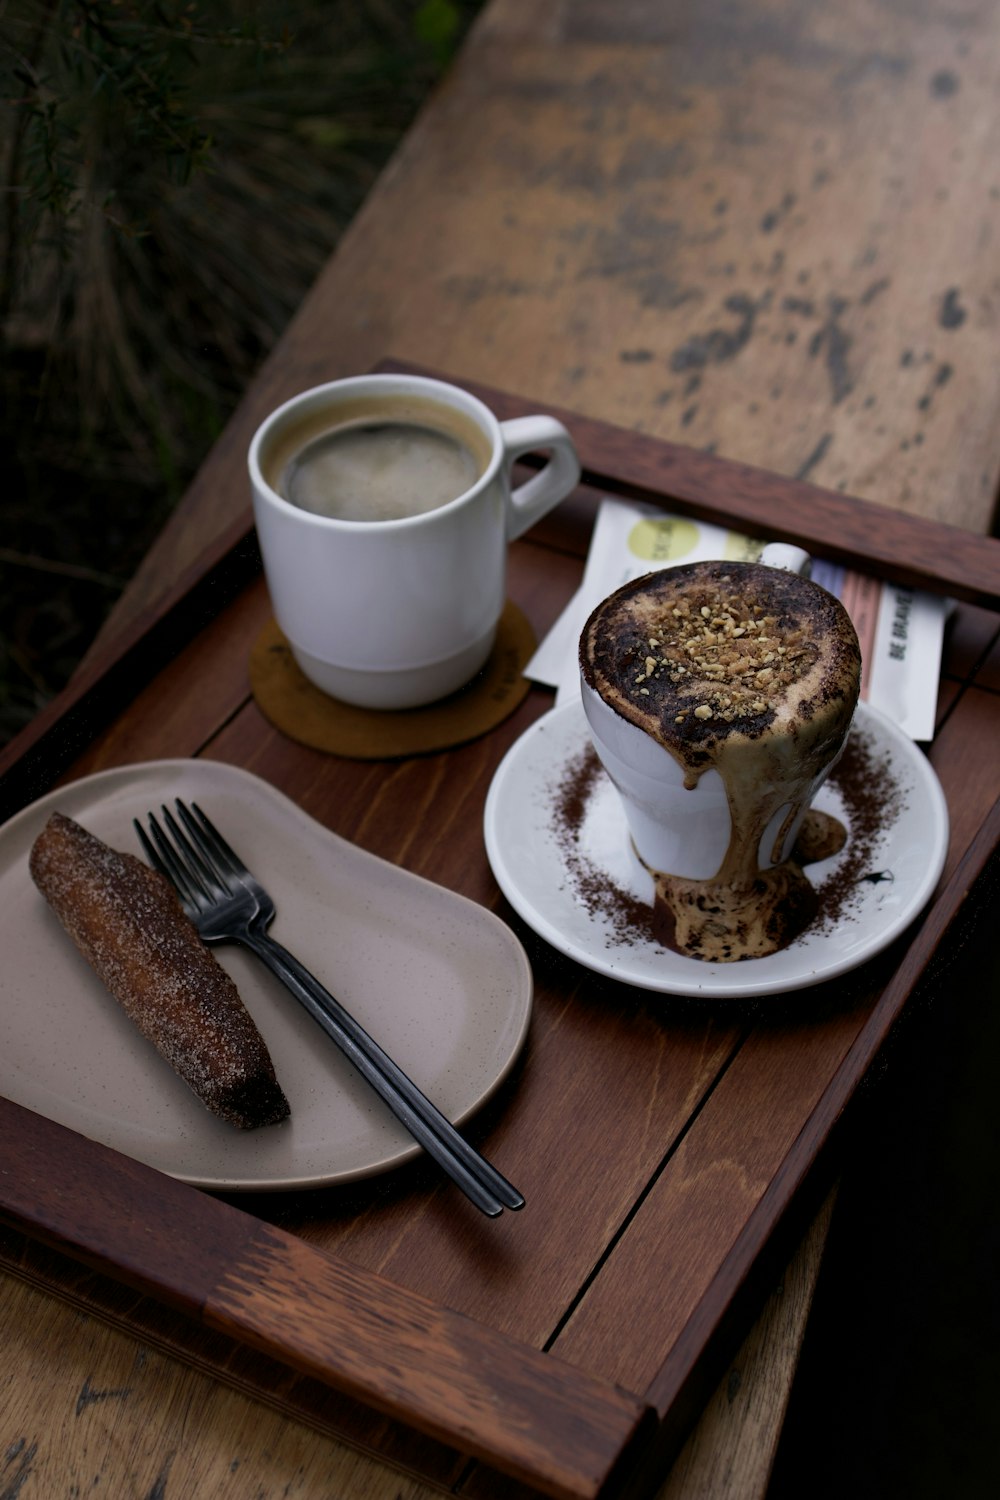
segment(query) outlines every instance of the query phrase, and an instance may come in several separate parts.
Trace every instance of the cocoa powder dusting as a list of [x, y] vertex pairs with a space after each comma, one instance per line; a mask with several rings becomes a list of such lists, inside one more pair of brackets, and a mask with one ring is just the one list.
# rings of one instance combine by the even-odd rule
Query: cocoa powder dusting
[[[850, 916], [870, 885], [892, 880], [892, 872], [876, 867], [879, 838], [906, 809], [905, 797], [888, 761], [880, 759], [873, 737], [855, 729], [849, 736], [842, 755], [828, 780], [843, 800], [847, 826], [847, 840], [837, 866], [816, 889], [817, 910], [806, 931], [830, 931]], [[592, 916], [601, 918], [611, 927], [607, 946], [666, 946], [657, 937], [654, 907], [615, 882], [586, 855], [579, 840], [594, 790], [605, 773], [590, 744], [568, 763], [554, 791], [551, 823], [575, 896]], [[805, 852], [799, 847], [795, 853], [806, 863]]]
[[579, 845], [579, 836], [595, 784], [604, 772], [595, 751], [590, 745], [568, 765], [556, 791], [553, 826], [576, 896], [592, 916], [601, 916], [611, 923], [615, 945], [653, 941], [653, 908], [613, 881], [586, 857]]
[[812, 928], [829, 931], [851, 913], [851, 907], [859, 904], [867, 886], [893, 880], [892, 871], [876, 867], [877, 847], [882, 832], [894, 825], [906, 808], [905, 795], [893, 773], [891, 761], [881, 760], [872, 737], [855, 729], [849, 737], [842, 756], [829, 779], [843, 799], [848, 825], [848, 839], [842, 859], [818, 889], [819, 909]]

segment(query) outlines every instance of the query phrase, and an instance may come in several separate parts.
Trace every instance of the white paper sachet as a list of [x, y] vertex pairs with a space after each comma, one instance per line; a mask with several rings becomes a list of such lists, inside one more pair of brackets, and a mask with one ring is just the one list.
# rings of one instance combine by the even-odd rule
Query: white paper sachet
[[[766, 542], [697, 520], [665, 514], [656, 507], [604, 497], [599, 507], [581, 586], [525, 667], [525, 676], [556, 689], [557, 705], [579, 695], [577, 650], [582, 627], [597, 604], [624, 583], [656, 568], [704, 560], [756, 561]], [[891, 717], [913, 740], [926, 741], [933, 739], [944, 629], [950, 602], [944, 598], [887, 584], [821, 559], [813, 559], [812, 578], [842, 601], [858, 631], [863, 663], [862, 698]]]

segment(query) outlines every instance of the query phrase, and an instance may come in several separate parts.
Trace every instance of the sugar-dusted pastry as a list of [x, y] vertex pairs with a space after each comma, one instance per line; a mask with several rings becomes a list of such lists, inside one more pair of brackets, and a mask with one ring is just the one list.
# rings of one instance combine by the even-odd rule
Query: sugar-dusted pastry
[[278, 1123], [291, 1113], [265, 1044], [232, 981], [197, 934], [168, 881], [132, 855], [112, 849], [69, 818], [56, 811], [32, 846], [29, 863], [32, 878], [85, 958], [140, 1031], [213, 1113], [238, 1127], [249, 1128]]

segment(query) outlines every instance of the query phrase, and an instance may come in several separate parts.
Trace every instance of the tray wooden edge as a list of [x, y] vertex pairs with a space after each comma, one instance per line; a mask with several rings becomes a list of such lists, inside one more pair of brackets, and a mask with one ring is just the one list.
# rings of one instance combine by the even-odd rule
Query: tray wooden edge
[[366, 1270], [334, 1257], [220, 1199], [204, 1194], [14, 1103], [0, 1097], [0, 1218], [11, 1227], [199, 1321], [556, 1500], [596, 1500], [617, 1487], [617, 1476], [649, 1442], [655, 1425], [654, 1413], [641, 1398]]
[[187, 570], [156, 608], [145, 611], [105, 652], [97, 653], [28, 726], [0, 750], [0, 824], [41, 795], [130, 700], [163, 667], [260, 572], [261, 563], [250, 515], [228, 529], [194, 566]]
[[581, 459], [585, 482], [598, 487], [611, 480], [634, 497], [663, 505], [666, 498], [680, 510], [725, 527], [736, 524], [749, 534], [800, 545], [817, 555], [874, 574], [883, 580], [952, 597], [993, 609], [1000, 609], [1000, 540], [907, 513], [736, 461], [633, 431], [544, 402], [536, 402], [475, 382], [453, 377], [407, 362], [386, 358], [377, 367], [380, 371], [417, 374], [454, 382], [479, 397], [502, 420], [539, 409], [558, 419], [571, 431]]

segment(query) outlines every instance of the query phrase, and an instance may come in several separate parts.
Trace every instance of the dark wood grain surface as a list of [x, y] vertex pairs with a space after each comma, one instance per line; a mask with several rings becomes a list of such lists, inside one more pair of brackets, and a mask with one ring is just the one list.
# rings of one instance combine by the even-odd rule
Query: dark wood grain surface
[[1000, 229], [994, 74], [1000, 43], [1000, 15], [990, 0], [920, 6], [862, 0], [818, 10], [803, 0], [689, 0], [665, 6], [653, 0], [577, 0], [539, 10], [527, 0], [490, 0], [460, 58], [316, 283], [122, 602], [110, 632], [154, 600], [247, 505], [246, 450], [255, 427], [277, 403], [313, 384], [368, 369], [388, 354], [632, 430], [984, 535], [993, 526], [999, 477], [996, 242]]

